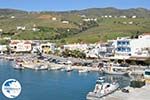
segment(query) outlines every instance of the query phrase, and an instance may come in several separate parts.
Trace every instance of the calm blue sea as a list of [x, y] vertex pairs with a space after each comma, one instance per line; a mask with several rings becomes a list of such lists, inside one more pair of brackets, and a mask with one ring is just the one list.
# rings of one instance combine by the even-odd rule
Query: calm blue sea
[[[86, 96], [86, 94], [90, 91], [92, 91], [95, 85], [96, 80], [98, 77], [99, 76], [103, 76], [98, 73], [94, 72], [86, 73], [79, 74], [77, 71], [75, 71], [69, 73], [61, 71], [43, 71], [25, 70], [21, 71], [17, 70], [14, 70], [12, 67], [12, 62], [4, 60], [0, 60], [0, 87], [2, 86], [3, 82], [8, 79], [13, 78], [17, 79], [21, 84], [22, 88], [22, 92], [21, 93], [17, 98], [13, 99], [10, 99], [6, 98], [0, 91], [0, 100], [85, 100]], [[128, 77], [120, 76], [111, 76], [105, 75], [107, 81], [113, 80], [116, 79], [120, 83], [121, 87], [127, 86], [129, 83], [129, 79]]]

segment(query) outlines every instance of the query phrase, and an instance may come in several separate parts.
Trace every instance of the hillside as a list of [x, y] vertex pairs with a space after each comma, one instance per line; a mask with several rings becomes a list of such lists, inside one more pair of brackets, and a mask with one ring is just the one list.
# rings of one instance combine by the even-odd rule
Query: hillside
[[[51, 41], [64, 43], [83, 42], [96, 42], [100, 41], [102, 42], [107, 40], [108, 39], [113, 39], [117, 37], [118, 36], [130, 36], [138, 34], [146, 33], [150, 33], [150, 10], [142, 8], [130, 9], [119, 9], [113, 8], [109, 7], [111, 8], [93, 8], [75, 11], [56, 12], [50, 11], [34, 12], [30, 12], [12, 9], [0, 9], [0, 27], [3, 31], [2, 38], [8, 36], [9, 36], [14, 39], [46, 39]], [[19, 26], [27, 28], [24, 30], [17, 30], [18, 25]], [[32, 28], [37, 28], [41, 30], [39, 31], [33, 32]], [[87, 19], [93, 19], [89, 21], [84, 21]], [[131, 17], [136, 16], [135, 19]], [[122, 16], [125, 17], [125, 18], [120, 17]]]
[[125, 15], [126, 16], [130, 17], [135, 15], [136, 16], [146, 18], [150, 17], [150, 10], [142, 8], [138, 8], [124, 9], [118, 9], [111, 7], [107, 7], [109, 8], [93, 8], [77, 11], [70, 11], [73, 13], [84, 14], [88, 16], [88, 15], [93, 16], [97, 16], [98, 17], [106, 15], [119, 16]]

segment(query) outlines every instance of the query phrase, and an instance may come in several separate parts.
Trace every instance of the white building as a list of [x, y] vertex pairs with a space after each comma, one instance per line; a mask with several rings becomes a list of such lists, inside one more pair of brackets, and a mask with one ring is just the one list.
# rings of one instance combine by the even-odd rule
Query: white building
[[52, 17], [52, 20], [55, 21], [58, 19], [56, 17]]
[[56, 49], [56, 44], [54, 43], [42, 43], [41, 45], [40, 43], [39, 49], [42, 53], [49, 54], [50, 53], [54, 53]]
[[17, 30], [25, 30], [27, 28], [24, 26], [17, 26]]
[[5, 54], [3, 53], [7, 52], [8, 48], [7, 49], [7, 45], [0, 45], [0, 54]]
[[0, 29], [0, 36], [3, 32], [3, 29]]
[[100, 44], [95, 44], [95, 45], [92, 49], [88, 50], [85, 51], [86, 57], [96, 58], [100, 58], [104, 57], [111, 54], [109, 53], [113, 51], [109, 51], [109, 45], [106, 43], [101, 44], [99, 43]]
[[109, 18], [112, 18], [112, 15], [109, 15]]
[[124, 16], [120, 16], [120, 18], [127, 18], [127, 17], [123, 15]]
[[86, 18], [82, 20], [86, 22], [91, 21], [97, 21], [97, 18]]
[[108, 16], [106, 15], [103, 17], [108, 18]]
[[15, 17], [16, 16], [11, 16], [11, 19], [14, 19]]
[[32, 41], [28, 40], [11, 40], [10, 44], [9, 45], [10, 50], [13, 52], [30, 52], [32, 49]]
[[79, 17], [84, 18], [86, 17], [86, 15], [82, 15]]
[[138, 17], [136, 16], [132, 16], [133, 19]]
[[65, 20], [61, 22], [64, 24], [69, 24], [69, 21]]
[[63, 46], [64, 50], [68, 49], [69, 50], [76, 50], [83, 51], [88, 49], [88, 45], [86, 44], [81, 44], [77, 43], [79, 44], [71, 44], [65, 45]]
[[32, 31], [36, 32], [41, 30], [40, 29], [33, 27], [32, 30]]
[[131, 21], [127, 23], [130, 24], [130, 25], [134, 23]]
[[121, 59], [126, 59], [127, 57], [127, 59], [131, 57], [135, 57], [136, 58], [140, 57], [145, 58], [150, 57], [150, 50], [149, 52], [150, 48], [150, 35], [140, 35], [139, 37], [134, 39], [126, 38], [119, 38], [116, 40], [114, 40], [113, 45], [114, 49], [115, 48], [114, 52], [115, 50], [115, 56]]

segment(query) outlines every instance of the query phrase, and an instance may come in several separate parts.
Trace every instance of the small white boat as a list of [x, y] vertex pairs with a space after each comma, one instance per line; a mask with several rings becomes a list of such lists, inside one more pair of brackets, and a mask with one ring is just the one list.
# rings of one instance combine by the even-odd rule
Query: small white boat
[[146, 79], [150, 80], [150, 69], [145, 69], [144, 74], [143, 74], [145, 79]]
[[58, 67], [54, 66], [56, 67], [50, 67], [49, 70], [61, 70], [63, 68], [59, 66]]
[[35, 69], [36, 70], [48, 70], [48, 66], [46, 65], [38, 65], [40, 66], [36, 66]]
[[120, 64], [116, 64], [110, 63], [111, 64], [106, 64], [102, 69], [104, 73], [108, 74], [121, 75], [128, 75], [130, 68], [129, 67], [125, 67], [124, 65], [124, 67], [119, 65]]
[[13, 65], [13, 68], [19, 70], [23, 70], [25, 68], [21, 65], [23, 64], [15, 63], [17, 64]]
[[82, 69], [77, 72], [82, 73], [86, 73], [90, 71], [87, 69]]
[[97, 78], [96, 83], [104, 83], [104, 78], [102, 77], [98, 77], [98, 80]]
[[110, 83], [104, 82], [104, 80], [103, 79], [99, 79], [99, 82], [96, 82], [95, 89], [94, 88], [93, 92], [89, 92], [86, 97], [87, 100], [100, 100], [100, 98], [104, 97], [114, 92], [119, 88], [119, 84], [114, 82], [115, 83]]
[[70, 72], [74, 70], [70, 67], [72, 66], [69, 66], [65, 68], [66, 73], [67, 72]]

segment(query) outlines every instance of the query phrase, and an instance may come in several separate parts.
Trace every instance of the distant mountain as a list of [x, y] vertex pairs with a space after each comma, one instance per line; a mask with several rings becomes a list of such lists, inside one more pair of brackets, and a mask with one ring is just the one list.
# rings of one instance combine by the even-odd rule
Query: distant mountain
[[[77, 10], [73, 11], [68, 11], [68, 13], [75, 13], [87, 15], [98, 16], [110, 15], [115, 16], [123, 16], [121, 15], [129, 16], [133, 16], [133, 15], [141, 17], [150, 17], [150, 10], [143, 8], [138, 8], [124, 9], [118, 9], [111, 7], [107, 8], [91, 8], [83, 10], [75, 11]], [[64, 13], [66, 13], [65, 11]]]
[[[119, 9], [111, 7], [107, 7], [109, 8], [91, 8], [82, 10], [78, 10], [64, 11], [43, 11], [40, 13], [51, 13], [66, 14], [80, 14], [90, 16], [97, 16], [97, 17], [106, 15], [119, 16], [124, 16], [122, 15], [128, 16], [132, 16], [134, 15], [140, 17], [150, 17], [150, 10], [143, 8], [139, 8], [123, 9]], [[0, 15], [4, 15], [19, 14], [24, 14], [29, 12], [26, 11], [18, 10], [14, 9], [0, 9]], [[34, 13], [36, 13], [35, 11]], [[38, 11], [37, 13], [39, 13]]]
[[10, 15], [23, 14], [27, 13], [28, 12], [20, 10], [12, 9], [0, 9], [0, 15]]

